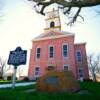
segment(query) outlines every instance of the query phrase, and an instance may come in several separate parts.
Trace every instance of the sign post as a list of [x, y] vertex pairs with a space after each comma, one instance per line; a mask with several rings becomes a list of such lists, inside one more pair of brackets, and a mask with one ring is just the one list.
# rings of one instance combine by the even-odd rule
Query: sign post
[[16, 80], [16, 74], [17, 68], [18, 67], [14, 66], [14, 70], [12, 83], [12, 87], [14, 90], [15, 86]]
[[16, 51], [10, 51], [10, 52], [8, 60], [8, 65], [13, 65], [14, 66], [14, 70], [12, 84], [12, 88], [14, 89], [15, 88], [16, 78], [16, 72], [17, 68], [19, 65], [23, 65], [26, 64], [27, 52], [27, 50], [22, 50], [21, 47], [18, 47], [14, 50]]

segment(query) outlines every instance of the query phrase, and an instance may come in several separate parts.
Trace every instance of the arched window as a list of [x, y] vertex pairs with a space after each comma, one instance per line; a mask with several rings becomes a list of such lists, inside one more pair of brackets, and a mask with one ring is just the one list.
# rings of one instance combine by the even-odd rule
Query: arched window
[[53, 28], [55, 25], [55, 23], [53, 22], [50, 23], [50, 28]]

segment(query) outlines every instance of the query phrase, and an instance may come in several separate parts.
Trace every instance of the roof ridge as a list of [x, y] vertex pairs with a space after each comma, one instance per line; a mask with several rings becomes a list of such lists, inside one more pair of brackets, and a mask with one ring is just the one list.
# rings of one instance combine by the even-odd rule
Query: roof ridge
[[74, 35], [75, 34], [68, 32], [64, 31], [52, 30], [47, 31], [49, 32], [45, 32], [36, 37], [35, 39], [41, 38], [54, 36], [61, 35], [68, 35], [66, 34], [70, 35]]

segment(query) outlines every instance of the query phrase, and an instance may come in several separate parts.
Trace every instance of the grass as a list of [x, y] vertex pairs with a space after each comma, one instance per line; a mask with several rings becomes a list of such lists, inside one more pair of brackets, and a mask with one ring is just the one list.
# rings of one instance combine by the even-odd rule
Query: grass
[[88, 82], [82, 82], [84, 83], [80, 83], [81, 89], [85, 89], [89, 91], [91, 93], [89, 94], [85, 94], [69, 93], [55, 93], [39, 92], [34, 92], [28, 93], [24, 91], [26, 90], [35, 88], [35, 85], [33, 86], [34, 85], [17, 87], [13, 90], [9, 88], [7, 89], [0, 89], [0, 100], [100, 100], [100, 83]]
[[[10, 84], [11, 83], [12, 85], [12, 80], [0, 80], [0, 84]], [[33, 82], [28, 80], [29, 81], [17, 80], [16, 79], [16, 83], [29, 82]]]

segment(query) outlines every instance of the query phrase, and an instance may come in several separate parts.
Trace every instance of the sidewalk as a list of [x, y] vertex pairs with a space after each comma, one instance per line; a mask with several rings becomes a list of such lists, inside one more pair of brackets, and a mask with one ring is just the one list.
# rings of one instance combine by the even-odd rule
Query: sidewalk
[[[26, 82], [24, 83], [16, 83], [15, 86], [25, 86], [29, 85], [36, 84], [36, 82]], [[2, 84], [1, 83], [0, 88], [7, 88], [12, 87], [12, 84]]]

